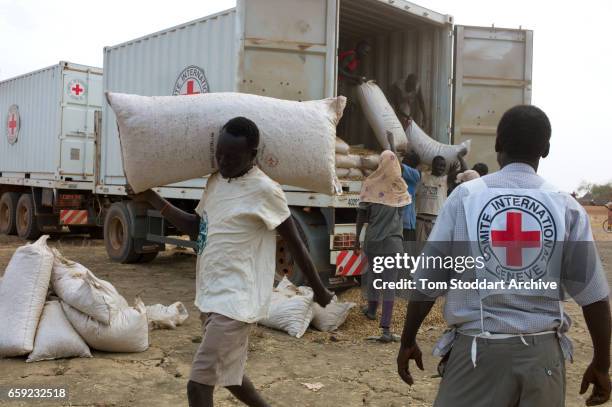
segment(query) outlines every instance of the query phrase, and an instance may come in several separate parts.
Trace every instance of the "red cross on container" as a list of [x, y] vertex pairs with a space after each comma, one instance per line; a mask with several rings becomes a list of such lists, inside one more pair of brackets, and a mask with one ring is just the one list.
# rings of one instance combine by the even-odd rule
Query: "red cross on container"
[[79, 86], [81, 85], [78, 83], [73, 87], [71, 89], [77, 96], [81, 95], [79, 94], [85, 90]]
[[186, 95], [191, 95], [198, 94], [201, 92], [198, 92], [194, 91], [194, 80], [188, 80], [187, 83], [187, 90]]
[[16, 120], [15, 119], [15, 114], [13, 113], [8, 123], [8, 127], [11, 135], [14, 135], [17, 124]]
[[539, 248], [541, 244], [540, 237], [541, 231], [522, 231], [522, 213], [518, 212], [508, 212], [506, 215], [506, 230], [492, 230], [491, 237], [493, 247], [502, 247], [506, 249], [506, 262], [508, 266], [523, 267], [522, 250], [528, 248]]

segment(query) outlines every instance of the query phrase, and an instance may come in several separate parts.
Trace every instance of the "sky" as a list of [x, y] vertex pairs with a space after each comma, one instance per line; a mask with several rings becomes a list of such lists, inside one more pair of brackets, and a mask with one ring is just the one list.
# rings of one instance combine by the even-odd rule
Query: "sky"
[[[516, 28], [520, 26], [534, 31], [533, 83], [532, 102], [547, 112], [552, 124], [551, 154], [541, 163], [539, 174], [566, 191], [575, 190], [582, 181], [601, 183], [612, 181], [612, 112], [607, 111], [612, 107], [612, 42], [609, 38], [609, 19], [612, 14], [612, 0], [585, 0], [580, 2], [537, 0], [494, 1], [490, 0], [420, 0], [415, 3], [440, 13], [453, 15], [456, 24]], [[106, 0], [102, 2], [83, 0], [0, 0], [0, 80], [55, 64], [61, 60], [102, 67], [102, 50], [104, 46], [116, 44], [235, 6], [235, 0], [162, 0]]]

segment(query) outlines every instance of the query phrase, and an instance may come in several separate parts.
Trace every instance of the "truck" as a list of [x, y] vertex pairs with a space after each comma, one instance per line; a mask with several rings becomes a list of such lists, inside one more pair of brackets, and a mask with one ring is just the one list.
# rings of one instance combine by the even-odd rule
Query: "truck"
[[[497, 122], [505, 110], [514, 105], [530, 103], [533, 32], [529, 30], [455, 25], [452, 16], [438, 13], [407, 1], [398, 0], [238, 0], [234, 8], [103, 49], [103, 90], [149, 96], [189, 95], [207, 92], [241, 92], [299, 101], [332, 97], [338, 94], [338, 54], [364, 39], [372, 45], [372, 53], [362, 64], [366, 76], [375, 80], [387, 95], [394, 84], [411, 73], [418, 75], [431, 125], [428, 130], [431, 137], [443, 143], [458, 143], [471, 138], [473, 147], [467, 159], [469, 163], [486, 162], [493, 170], [497, 166], [493, 147]], [[12, 194], [8, 200], [15, 200], [21, 194], [32, 194], [37, 216], [37, 196], [46, 196], [46, 207], [57, 216], [67, 210], [87, 211], [88, 217], [82, 228], [101, 227], [109, 258], [121, 262], [149, 262], [168, 244], [194, 248], [193, 236], [187, 239], [157, 212], [143, 203], [130, 201], [126, 195], [118, 132], [113, 111], [106, 102], [101, 102], [101, 112], [95, 111], [94, 128], [93, 181], [64, 189], [57, 170], [52, 184], [32, 185], [32, 172], [19, 171], [21, 184], [0, 182], [3, 194]], [[333, 285], [350, 283], [351, 279], [340, 275], [336, 262], [338, 255], [351, 247], [355, 239], [355, 220], [361, 181], [342, 181], [343, 194], [332, 196], [283, 185], [298, 230], [324, 280]], [[193, 211], [206, 186], [206, 176], [155, 188], [158, 193], [182, 209]], [[347, 109], [344, 118], [352, 131], [345, 140], [348, 144], [377, 148], [375, 138], [358, 106]], [[277, 246], [277, 277], [287, 276], [298, 285], [304, 279], [280, 237]], [[4, 213], [0, 203], [0, 211], [10, 218], [17, 217], [9, 207]], [[5, 159], [0, 154], [0, 168]]]

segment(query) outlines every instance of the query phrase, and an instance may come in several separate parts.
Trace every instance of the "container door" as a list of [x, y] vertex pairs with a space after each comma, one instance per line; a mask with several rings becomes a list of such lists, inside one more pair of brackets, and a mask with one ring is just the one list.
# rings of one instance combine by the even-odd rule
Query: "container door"
[[485, 162], [492, 171], [498, 169], [494, 147], [497, 125], [502, 114], [511, 107], [520, 104], [531, 104], [533, 34], [532, 30], [521, 30], [486, 27], [455, 26], [454, 61], [453, 136], [453, 142], [458, 143], [472, 139], [471, 153], [466, 157], [470, 166], [477, 162]]
[[94, 120], [95, 111], [101, 109], [102, 84], [101, 75], [80, 71], [64, 69], [63, 76], [62, 128], [60, 136], [60, 162], [59, 175], [65, 179], [69, 178], [73, 180], [85, 180], [92, 179], [94, 172], [95, 145]]
[[310, 100], [330, 97], [335, 94], [337, 23], [338, 0], [237, 0], [237, 24], [239, 47], [239, 61], [237, 65], [237, 91], [291, 100]]

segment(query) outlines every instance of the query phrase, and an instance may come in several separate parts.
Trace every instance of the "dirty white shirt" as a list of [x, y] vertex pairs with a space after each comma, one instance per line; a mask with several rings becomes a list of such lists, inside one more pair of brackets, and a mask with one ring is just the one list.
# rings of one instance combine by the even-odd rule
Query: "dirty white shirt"
[[212, 312], [217, 313], [239, 321], [250, 323], [255, 322], [267, 316], [273, 285], [275, 269], [276, 234], [275, 229], [290, 216], [285, 195], [279, 184], [272, 180], [257, 167], [253, 167], [247, 174], [230, 182], [218, 173], [211, 176], [196, 211], [201, 216], [196, 282], [196, 297], [195, 304], [203, 313]]
[[430, 171], [421, 173], [421, 181], [418, 185], [416, 191], [416, 211], [417, 215], [421, 214], [425, 214], [437, 216], [441, 208], [444, 204], [447, 198], [447, 191], [448, 187], [447, 180], [447, 175], [433, 176]]

